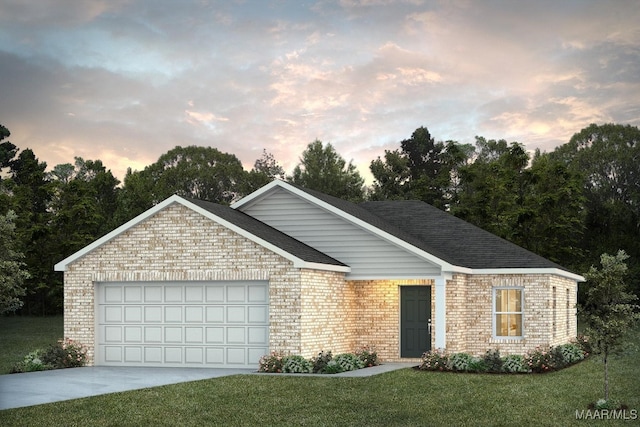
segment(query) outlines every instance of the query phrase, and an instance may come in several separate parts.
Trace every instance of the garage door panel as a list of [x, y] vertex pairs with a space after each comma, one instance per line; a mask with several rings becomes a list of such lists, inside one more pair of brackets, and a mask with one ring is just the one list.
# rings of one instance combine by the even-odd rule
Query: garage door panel
[[113, 283], [97, 284], [96, 295], [98, 299], [97, 322], [96, 363], [110, 365], [184, 366], [255, 367], [260, 357], [268, 352], [268, 282], [183, 282], [166, 283], [158, 282], [138, 283]]
[[185, 322], [189, 323], [190, 322], [203, 323], [203, 306], [186, 306], [185, 309]]

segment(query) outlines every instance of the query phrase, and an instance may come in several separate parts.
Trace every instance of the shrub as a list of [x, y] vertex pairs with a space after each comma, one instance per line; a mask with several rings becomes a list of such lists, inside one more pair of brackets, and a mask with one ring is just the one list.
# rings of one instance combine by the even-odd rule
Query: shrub
[[15, 364], [11, 369], [11, 373], [21, 373], [28, 372], [41, 371], [45, 370], [52, 369], [52, 367], [43, 362], [42, 355], [42, 350], [36, 350], [26, 355], [22, 361]]
[[283, 359], [282, 372], [289, 373], [313, 373], [313, 363], [301, 356], [297, 355], [290, 355], [292, 356], [287, 356]]
[[527, 365], [532, 372], [541, 373], [547, 372], [552, 370], [555, 368], [554, 357], [550, 347], [544, 347], [538, 346], [533, 350], [529, 351], [525, 356], [525, 361]]
[[447, 370], [448, 356], [445, 350], [437, 349], [424, 353], [421, 358], [421, 363], [418, 368], [422, 370], [435, 371], [442, 371]]
[[577, 344], [573, 343], [566, 343], [555, 348], [558, 350], [562, 357], [564, 364], [568, 366], [577, 363], [585, 358], [585, 353], [581, 347]]
[[44, 363], [52, 367], [52, 369], [57, 369], [79, 367], [84, 366], [86, 363], [87, 355], [86, 357], [87, 349], [83, 346], [70, 339], [67, 338], [63, 340], [59, 340], [55, 345], [52, 345], [42, 353], [42, 359]]
[[378, 360], [378, 356], [376, 351], [373, 347], [365, 346], [356, 351], [355, 354], [363, 363], [365, 367], [369, 367], [376, 366], [379, 364]]
[[258, 372], [275, 373], [279, 373], [283, 372], [283, 360], [285, 357], [283, 353], [274, 351], [267, 355], [262, 356], [259, 361], [259, 365]]
[[364, 364], [355, 354], [349, 353], [343, 353], [345, 354], [340, 354], [335, 357], [332, 361], [339, 365], [342, 371], [350, 371], [359, 369], [364, 368]]
[[447, 365], [448, 368], [453, 371], [468, 371], [469, 365], [472, 361], [473, 357], [466, 353], [455, 353], [450, 356]]
[[503, 360], [502, 367], [502, 371], [508, 373], [525, 373], [530, 372], [526, 364], [525, 359], [522, 355], [513, 355], [507, 355]]
[[483, 358], [485, 364], [488, 372], [492, 372], [496, 373], [502, 371], [502, 367], [503, 361], [501, 357], [498, 349], [493, 350], [487, 350]]
[[327, 365], [333, 358], [332, 351], [324, 352], [326, 351], [321, 351], [317, 356], [311, 359], [311, 362], [313, 366], [313, 373], [324, 373]]
[[592, 347], [590, 342], [587, 336], [583, 335], [578, 335], [574, 341], [576, 341], [574, 343], [579, 346], [582, 350], [585, 358], [589, 356], [588, 355], [592, 353]]
[[473, 357], [469, 363], [467, 369], [470, 372], [476, 372], [480, 373], [489, 371], [488, 370], [488, 366], [484, 359], [482, 358]]
[[323, 373], [328, 374], [336, 374], [342, 372], [343, 372], [342, 367], [335, 361], [337, 360], [332, 360], [328, 362], [323, 371]]

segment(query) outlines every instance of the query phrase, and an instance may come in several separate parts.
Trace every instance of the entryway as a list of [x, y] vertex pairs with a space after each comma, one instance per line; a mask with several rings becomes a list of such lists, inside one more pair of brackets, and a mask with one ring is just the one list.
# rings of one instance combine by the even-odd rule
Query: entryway
[[431, 349], [431, 286], [400, 286], [401, 336], [400, 335], [401, 348], [401, 358], [417, 358], [421, 357], [423, 353]]

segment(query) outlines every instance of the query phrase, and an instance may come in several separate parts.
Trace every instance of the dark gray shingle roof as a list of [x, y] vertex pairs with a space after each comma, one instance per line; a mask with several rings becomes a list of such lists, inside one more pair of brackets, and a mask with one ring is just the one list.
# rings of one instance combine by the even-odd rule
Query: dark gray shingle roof
[[463, 220], [421, 201], [408, 201], [402, 200], [367, 202], [356, 204], [296, 185], [295, 187], [367, 223], [455, 266], [477, 269], [526, 268], [555, 268], [567, 271], [567, 269], [549, 260]]
[[206, 201], [184, 198], [188, 201], [204, 209], [222, 219], [237, 226], [259, 238], [307, 262], [339, 266], [346, 266], [345, 264], [289, 236], [242, 212], [216, 203]]

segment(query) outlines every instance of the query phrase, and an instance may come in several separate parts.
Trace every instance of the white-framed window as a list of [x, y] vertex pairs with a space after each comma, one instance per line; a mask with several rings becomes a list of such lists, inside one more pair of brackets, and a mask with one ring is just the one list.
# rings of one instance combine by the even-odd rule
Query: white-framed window
[[523, 313], [523, 305], [524, 292], [523, 288], [494, 288], [493, 302], [493, 316], [494, 336], [497, 338], [523, 338]]

